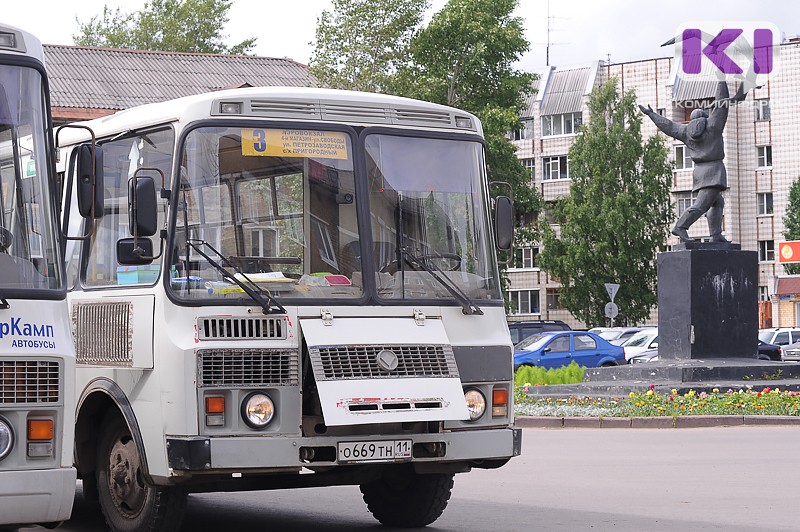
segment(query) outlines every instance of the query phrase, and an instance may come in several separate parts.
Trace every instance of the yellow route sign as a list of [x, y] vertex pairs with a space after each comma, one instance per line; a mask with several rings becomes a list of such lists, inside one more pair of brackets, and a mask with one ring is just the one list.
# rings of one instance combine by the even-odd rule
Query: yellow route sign
[[315, 130], [289, 129], [242, 129], [242, 155], [249, 156], [309, 157], [316, 158], [347, 159], [347, 135], [342, 132]]

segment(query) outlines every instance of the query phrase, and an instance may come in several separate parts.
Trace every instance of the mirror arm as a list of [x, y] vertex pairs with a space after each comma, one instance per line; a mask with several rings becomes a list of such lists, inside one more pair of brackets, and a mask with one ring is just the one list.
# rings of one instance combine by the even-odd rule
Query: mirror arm
[[72, 237], [68, 235], [69, 217], [71, 202], [71, 197], [74, 175], [74, 158], [77, 157], [77, 153], [73, 152], [67, 174], [67, 194], [61, 197], [66, 198], [66, 204], [62, 210], [65, 223], [62, 229], [62, 236], [65, 240], [80, 241], [88, 241], [94, 233], [96, 228], [95, 195], [97, 192], [97, 170], [95, 166], [96, 160], [96, 137], [94, 131], [88, 126], [77, 124], [64, 124], [57, 129], [55, 135], [55, 151], [60, 159], [59, 142], [59, 136], [62, 129], [68, 128], [83, 129], [89, 132], [91, 139], [92, 179], [92, 201], [89, 230], [82, 236], [76, 236]]

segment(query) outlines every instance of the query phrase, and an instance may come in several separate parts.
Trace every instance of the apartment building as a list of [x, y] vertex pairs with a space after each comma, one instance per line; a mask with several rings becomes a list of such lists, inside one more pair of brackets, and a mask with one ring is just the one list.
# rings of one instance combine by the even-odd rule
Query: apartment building
[[[783, 219], [787, 207], [789, 186], [800, 176], [800, 39], [791, 39], [777, 48], [781, 62], [766, 84], [749, 92], [746, 101], [730, 110], [724, 136], [729, 189], [725, 194], [724, 234], [730, 240], [758, 253], [758, 288], [761, 327], [800, 325], [800, 283], [784, 275], [784, 269], [776, 260], [776, 244], [783, 239]], [[599, 61], [584, 65], [560, 68], [553, 67], [541, 73], [536, 94], [528, 99], [522, 130], [512, 133], [518, 156], [531, 173], [531, 183], [548, 202], [570, 193], [570, 173], [568, 152], [583, 121], [588, 119], [587, 102], [592, 89], [615, 77], [621, 90], [636, 92], [638, 102], [673, 120], [688, 121], [692, 110], [713, 100], [717, 82], [713, 76], [690, 82], [677, 78], [674, 58], [667, 57], [614, 64]], [[509, 269], [509, 295], [516, 307], [510, 319], [561, 319], [578, 329], [585, 326], [560, 305], [561, 285], [537, 266], [538, 244], [532, 243], [516, 250], [515, 266]], [[675, 220], [692, 202], [692, 162], [683, 144], [665, 136], [674, 168], [671, 193]], [[702, 218], [691, 227], [690, 236], [697, 239], [709, 238], [707, 224]], [[646, 117], [642, 123], [643, 137], [658, 134], [655, 126]], [[647, 324], [658, 323], [655, 309]], [[679, 241], [670, 235], [668, 246]], [[737, 87], [730, 83], [731, 95]]]

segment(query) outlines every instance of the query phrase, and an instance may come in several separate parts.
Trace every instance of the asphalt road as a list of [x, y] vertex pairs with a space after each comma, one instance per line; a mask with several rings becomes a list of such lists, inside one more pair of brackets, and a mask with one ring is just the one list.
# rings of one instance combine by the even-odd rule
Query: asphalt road
[[[800, 479], [800, 427], [754, 427], [742, 426], [688, 429], [524, 429], [523, 454], [499, 470], [477, 470], [457, 477], [450, 504], [442, 517], [426, 531], [574, 531], [578, 530], [659, 531], [723, 530], [727, 532], [800, 530], [798, 483]], [[333, 532], [383, 529], [366, 510], [356, 486], [283, 491], [191, 495], [182, 531], [254, 532], [263, 530]], [[105, 529], [96, 509], [86, 503], [78, 492], [72, 519], [58, 530], [81, 532], [98, 532]], [[38, 527], [23, 530], [43, 532]]]

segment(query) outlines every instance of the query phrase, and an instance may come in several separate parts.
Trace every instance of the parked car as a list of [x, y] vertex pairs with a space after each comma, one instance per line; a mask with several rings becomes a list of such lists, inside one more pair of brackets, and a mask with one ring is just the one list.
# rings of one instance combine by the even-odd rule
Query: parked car
[[658, 348], [658, 329], [655, 327], [648, 327], [636, 333], [620, 345], [624, 349], [626, 362], [645, 351]]
[[[766, 343], [759, 339], [758, 341], [756, 358], [761, 360], [782, 361], [782, 347], [774, 344]], [[798, 350], [800, 350], [800, 342], [798, 345]], [[798, 355], [798, 360], [800, 360], [800, 355]]]
[[800, 342], [800, 329], [796, 328], [768, 328], [759, 330], [758, 338], [763, 342], [776, 345], [783, 346], [798, 342]]
[[656, 349], [650, 349], [643, 351], [636, 355], [630, 358], [629, 363], [633, 364], [651, 362], [659, 360], [659, 355], [657, 347]]
[[532, 335], [547, 331], [566, 331], [571, 330], [570, 326], [564, 322], [559, 320], [531, 320], [527, 321], [512, 321], [508, 322], [509, 330], [511, 334], [512, 343], [515, 345]]
[[596, 327], [588, 330], [590, 332], [594, 332], [611, 343], [616, 345], [620, 345], [626, 341], [629, 338], [638, 332], [647, 328], [648, 327], [636, 326], [634, 327]]
[[800, 361], [800, 342], [796, 342], [782, 347], [781, 360], [786, 361]]
[[581, 331], [550, 331], [532, 335], [515, 346], [514, 361], [515, 369], [522, 365], [531, 365], [546, 368], [554, 368], [568, 365], [573, 361], [583, 367], [598, 367], [619, 365], [625, 363], [624, 352], [622, 348], [611, 344], [607, 341], [594, 333]]

